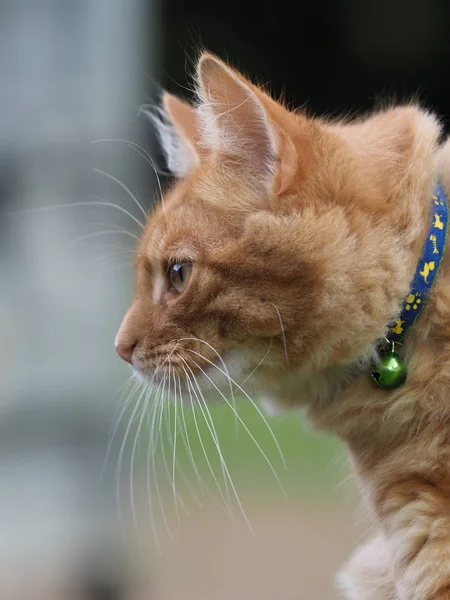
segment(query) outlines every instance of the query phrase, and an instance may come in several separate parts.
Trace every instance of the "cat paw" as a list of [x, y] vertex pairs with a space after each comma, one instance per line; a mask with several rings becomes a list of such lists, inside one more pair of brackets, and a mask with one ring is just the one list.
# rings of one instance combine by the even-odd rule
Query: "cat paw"
[[397, 597], [393, 580], [391, 578], [387, 556], [385, 542], [381, 535], [379, 535], [358, 549], [339, 574], [337, 580], [338, 586], [347, 600], [396, 600]]

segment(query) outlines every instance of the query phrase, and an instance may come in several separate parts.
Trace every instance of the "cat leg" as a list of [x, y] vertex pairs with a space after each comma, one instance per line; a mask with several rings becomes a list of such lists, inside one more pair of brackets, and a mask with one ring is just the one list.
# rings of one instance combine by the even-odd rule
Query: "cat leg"
[[397, 600], [395, 589], [391, 572], [386, 541], [380, 533], [358, 549], [350, 559], [338, 576], [338, 585], [347, 600]]
[[426, 472], [412, 472], [403, 474], [399, 471], [389, 479], [385, 477], [382, 484], [373, 498], [376, 511], [381, 521], [389, 551], [393, 576], [397, 592], [398, 600], [450, 600], [450, 501], [445, 481], [438, 479], [437, 474], [430, 470]]

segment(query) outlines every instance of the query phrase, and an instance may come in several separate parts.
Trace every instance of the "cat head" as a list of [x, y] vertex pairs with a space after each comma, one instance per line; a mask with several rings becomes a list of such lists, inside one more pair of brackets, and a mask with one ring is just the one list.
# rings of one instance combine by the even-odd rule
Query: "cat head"
[[421, 224], [422, 208], [406, 212], [408, 198], [421, 191], [430, 176], [425, 165], [434, 151], [437, 126], [433, 118], [414, 107], [390, 109], [351, 123], [322, 121], [288, 109], [211, 54], [204, 54], [197, 65], [198, 106], [193, 106], [167, 93], [163, 99], [164, 118], [158, 125], [167, 160], [177, 180], [149, 217], [137, 253], [134, 297], [116, 338], [117, 351], [145, 378], [170, 372], [183, 381], [200, 374], [209, 378], [228, 370], [240, 383], [252, 373], [264, 381], [294, 371], [313, 373], [360, 359], [372, 349], [407, 290], [413, 264], [411, 256]]

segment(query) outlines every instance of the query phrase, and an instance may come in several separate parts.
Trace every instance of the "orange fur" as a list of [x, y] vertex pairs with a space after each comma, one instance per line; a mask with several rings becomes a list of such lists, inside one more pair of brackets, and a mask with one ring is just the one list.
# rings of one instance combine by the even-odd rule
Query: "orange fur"
[[[118, 344], [134, 346], [133, 365], [145, 375], [170, 366], [184, 380], [187, 364], [194, 374], [218, 361], [213, 348], [225, 359], [237, 352], [242, 358], [242, 376], [249, 375], [267, 353], [257, 372], [259, 382], [282, 406], [306, 405], [316, 426], [334, 432], [347, 442], [357, 479], [381, 530], [377, 537], [353, 557], [340, 580], [350, 600], [450, 600], [450, 380], [450, 261], [447, 255], [423, 313], [407, 337], [402, 350], [410, 372], [405, 386], [391, 392], [375, 388], [366, 373], [376, 347], [407, 294], [426, 231], [434, 178], [437, 173], [450, 194], [450, 141], [439, 147], [440, 126], [434, 117], [415, 105], [388, 108], [353, 122], [329, 122], [290, 111], [208, 53], [201, 58], [197, 72], [200, 106], [191, 110], [166, 97], [165, 104], [174, 127], [197, 158], [187, 176], [175, 184], [150, 217], [137, 254], [135, 296], [118, 334]], [[171, 291], [166, 270], [175, 262], [193, 262], [191, 280], [182, 294]]]

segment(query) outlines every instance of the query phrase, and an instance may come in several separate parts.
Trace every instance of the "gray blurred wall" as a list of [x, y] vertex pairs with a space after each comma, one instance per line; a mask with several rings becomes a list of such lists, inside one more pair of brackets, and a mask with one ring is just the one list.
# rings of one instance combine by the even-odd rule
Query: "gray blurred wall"
[[[122, 227], [138, 232], [137, 223], [115, 208], [93, 207], [94, 195], [123, 207], [141, 220], [142, 215], [124, 190], [113, 181], [93, 171], [98, 168], [122, 180], [148, 206], [153, 193], [146, 163], [123, 142], [90, 143], [101, 139], [121, 138], [142, 144], [143, 124], [137, 118], [138, 106], [147, 99], [143, 92], [154, 69], [152, 35], [156, 27], [154, 7], [144, 0], [0, 0], [0, 491], [0, 594], [0, 598], [26, 587], [23, 564], [33, 564], [36, 578], [48, 579], [47, 565], [59, 572], [75, 572], [88, 556], [102, 563], [102, 551], [115, 528], [115, 504], [110, 488], [94, 494], [119, 398], [116, 391], [130, 374], [116, 356], [112, 342], [132, 289], [132, 268], [122, 268], [124, 260], [113, 253], [132, 248], [133, 239], [125, 234], [95, 234]], [[91, 205], [50, 210], [45, 207], [90, 201]], [[35, 582], [34, 598], [39, 596]]]

